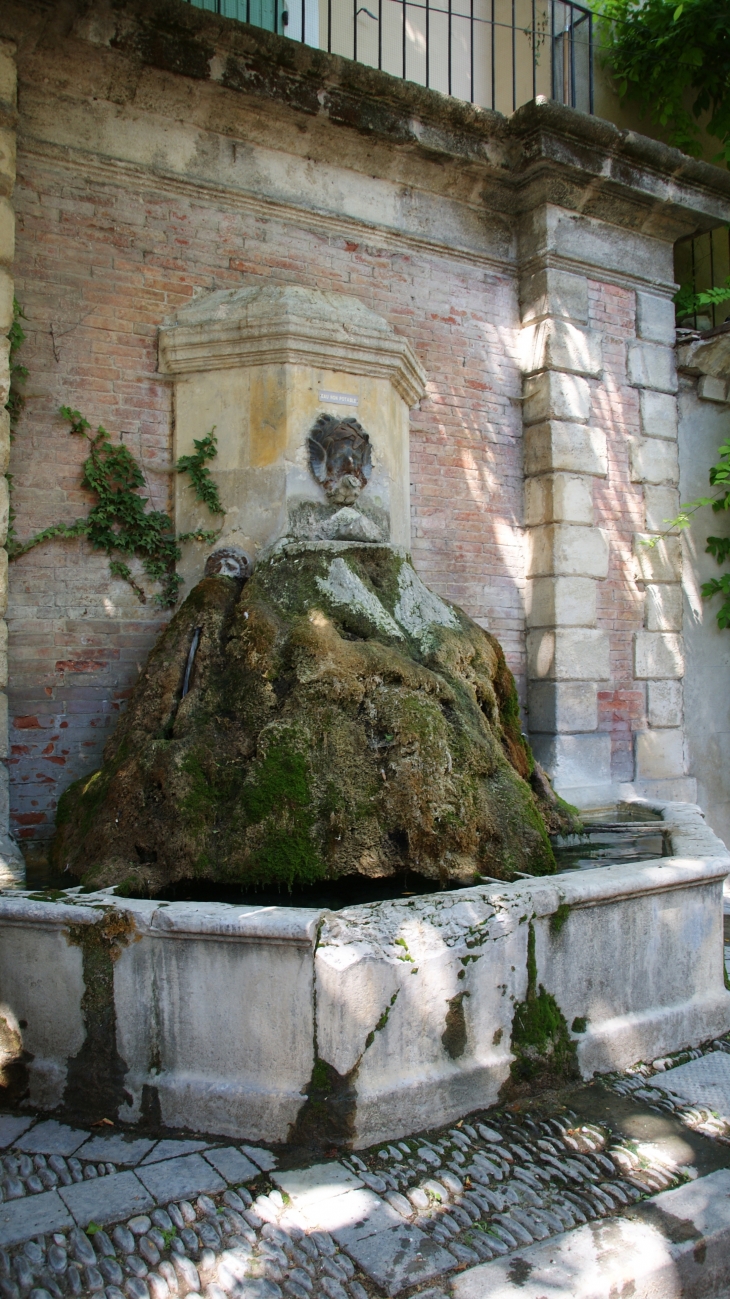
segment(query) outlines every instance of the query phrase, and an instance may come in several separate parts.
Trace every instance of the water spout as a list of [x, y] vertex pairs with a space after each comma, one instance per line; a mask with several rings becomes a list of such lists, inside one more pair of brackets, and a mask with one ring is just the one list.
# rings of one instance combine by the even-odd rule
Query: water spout
[[191, 675], [202, 632], [202, 627], [195, 627], [187, 659], [181, 698], [185, 698], [189, 690]]

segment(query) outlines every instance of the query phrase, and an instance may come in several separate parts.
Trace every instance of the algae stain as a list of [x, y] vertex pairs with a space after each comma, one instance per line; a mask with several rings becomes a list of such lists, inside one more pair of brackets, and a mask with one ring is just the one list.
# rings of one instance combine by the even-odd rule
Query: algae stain
[[448, 1008], [445, 1021], [445, 1027], [441, 1040], [445, 1050], [452, 1060], [462, 1056], [466, 1049], [468, 1039], [466, 1021], [463, 1003], [465, 997], [469, 996], [469, 992], [463, 991], [448, 1001]]
[[91, 925], [84, 924], [70, 925], [67, 934], [67, 942], [82, 949], [84, 991], [81, 1000], [81, 1011], [87, 1035], [76, 1057], [69, 1058], [63, 1106], [87, 1119], [96, 1119], [115, 1114], [122, 1104], [132, 1105], [132, 1097], [123, 1084], [129, 1068], [118, 1052], [116, 1041], [116, 1011], [114, 997], [114, 964], [136, 933], [134, 922], [128, 914], [112, 909], [105, 909], [100, 920]]
[[550, 917], [549, 925], [551, 936], [558, 936], [561, 932], [567, 920], [571, 910], [570, 905], [563, 901], [556, 910]]
[[529, 1082], [545, 1077], [565, 1079], [578, 1077], [576, 1047], [569, 1034], [567, 1023], [555, 999], [538, 981], [535, 930], [531, 920], [528, 931], [527, 960], [528, 986], [526, 1000], [515, 1005], [512, 1027], [511, 1048], [515, 1058], [511, 1066], [512, 1079], [519, 1082]]

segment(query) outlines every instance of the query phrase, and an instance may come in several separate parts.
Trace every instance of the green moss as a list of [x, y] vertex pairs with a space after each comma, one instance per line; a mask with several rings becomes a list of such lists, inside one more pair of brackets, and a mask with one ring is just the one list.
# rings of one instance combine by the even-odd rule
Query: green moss
[[312, 1087], [325, 1092], [329, 1090], [330, 1072], [328, 1065], [317, 1057], [312, 1071], [311, 1082]]
[[571, 910], [570, 906], [567, 902], [562, 902], [550, 917], [549, 925], [551, 935], [558, 936], [561, 932], [567, 920]]
[[567, 1023], [554, 998], [538, 981], [534, 925], [531, 921], [528, 932], [527, 971], [528, 985], [526, 1001], [516, 1004], [512, 1026], [511, 1047], [515, 1057], [511, 1066], [512, 1078], [519, 1082], [531, 1082], [543, 1078], [573, 1078], [578, 1076], [576, 1049], [568, 1031]]
[[571, 1026], [571, 1031], [576, 1034], [582, 1034], [586, 1032], [588, 1022], [587, 1017], [575, 1017]]
[[241, 801], [250, 822], [256, 824], [272, 813], [279, 813], [283, 807], [305, 808], [310, 805], [311, 799], [306, 760], [303, 754], [299, 752], [289, 743], [279, 742], [270, 746], [263, 760], [254, 773], [252, 782], [241, 791]]

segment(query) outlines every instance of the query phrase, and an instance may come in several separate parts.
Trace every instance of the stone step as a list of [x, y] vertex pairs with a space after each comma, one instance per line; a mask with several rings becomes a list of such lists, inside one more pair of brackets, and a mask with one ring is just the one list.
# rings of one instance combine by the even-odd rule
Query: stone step
[[721, 1169], [693, 1182], [656, 1195], [620, 1217], [607, 1218], [462, 1272], [452, 1283], [453, 1299], [574, 1299], [612, 1299], [617, 1295], [631, 1295], [631, 1299], [699, 1299], [730, 1294], [730, 1170]]

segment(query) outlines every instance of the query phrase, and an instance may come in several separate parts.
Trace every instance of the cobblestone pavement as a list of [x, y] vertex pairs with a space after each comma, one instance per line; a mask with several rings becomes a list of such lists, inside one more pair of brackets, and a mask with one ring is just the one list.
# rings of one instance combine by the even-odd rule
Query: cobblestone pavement
[[[357, 1299], [384, 1294], [443, 1299], [457, 1273], [599, 1218], [625, 1213], [633, 1203], [696, 1177], [698, 1168], [673, 1160], [670, 1143], [633, 1137], [603, 1104], [606, 1117], [593, 1122], [556, 1097], [471, 1116], [454, 1126], [297, 1169], [280, 1168], [277, 1155], [262, 1147], [222, 1140], [152, 1137], [102, 1124], [90, 1132], [55, 1120], [18, 1114], [1, 1114], [0, 1299], [57, 1299], [88, 1294], [105, 1299], [168, 1299], [172, 1296], [211, 1299]], [[705, 1139], [705, 1147], [730, 1144], [730, 1118], [677, 1092], [704, 1086], [730, 1090], [730, 1040], [719, 1040], [698, 1051], [641, 1065], [578, 1090], [620, 1106], [630, 1100], [632, 1114], [659, 1115]], [[720, 1151], [719, 1163], [730, 1164], [730, 1152]]]

